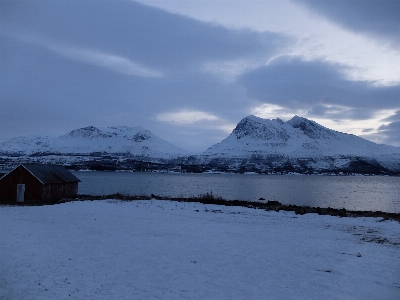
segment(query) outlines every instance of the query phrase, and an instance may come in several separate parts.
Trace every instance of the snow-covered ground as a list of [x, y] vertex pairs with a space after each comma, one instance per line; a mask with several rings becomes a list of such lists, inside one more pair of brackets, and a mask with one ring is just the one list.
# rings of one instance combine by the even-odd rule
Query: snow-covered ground
[[237, 207], [229, 207], [153, 200], [125, 202], [104, 200], [96, 201], [70, 202], [58, 205], [31, 207], [0, 207], [0, 299], [237, 299], [400, 299], [400, 223], [393, 221], [384, 221], [374, 218], [342, 218], [312, 214], [298, 216], [291, 212], [276, 212]]

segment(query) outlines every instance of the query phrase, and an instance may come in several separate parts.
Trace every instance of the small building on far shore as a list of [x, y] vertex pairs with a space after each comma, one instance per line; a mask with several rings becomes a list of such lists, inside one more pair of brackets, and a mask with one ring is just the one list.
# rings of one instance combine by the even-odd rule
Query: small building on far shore
[[56, 202], [64, 198], [76, 196], [78, 192], [78, 185], [79, 179], [64, 167], [59, 165], [35, 164], [22, 164], [0, 178], [0, 202], [6, 203], [15, 202]]

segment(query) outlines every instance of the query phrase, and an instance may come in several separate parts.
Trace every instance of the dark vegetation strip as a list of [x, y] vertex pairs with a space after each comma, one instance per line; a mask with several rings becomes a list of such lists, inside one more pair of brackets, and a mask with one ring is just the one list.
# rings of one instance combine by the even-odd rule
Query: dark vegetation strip
[[216, 197], [211, 193], [202, 194], [196, 197], [183, 198], [165, 197], [157, 196], [152, 194], [151, 196], [129, 196], [118, 193], [115, 194], [104, 196], [79, 195], [77, 199], [86, 200], [94, 200], [115, 199], [124, 201], [145, 200], [149, 200], [153, 199], [160, 200], [169, 200], [181, 202], [193, 202], [205, 204], [209, 204], [229, 206], [238, 206], [257, 209], [264, 209], [268, 211], [273, 210], [277, 212], [281, 211], [293, 211], [297, 214], [301, 215], [309, 213], [316, 213], [320, 215], [327, 215], [343, 217], [379, 217], [385, 220], [395, 220], [400, 222], [400, 213], [390, 213], [379, 211], [356, 211], [343, 209], [313, 207], [293, 205], [284, 205], [277, 201], [273, 200], [253, 202], [255, 201], [233, 200], [225, 200], [220, 197]]
[[292, 211], [300, 215], [311, 213], [316, 213], [320, 215], [327, 215], [343, 217], [372, 217], [383, 218], [383, 220], [395, 220], [400, 222], [400, 213], [391, 213], [379, 211], [362, 211], [330, 208], [332, 207], [325, 208], [293, 205], [284, 205], [277, 201], [273, 200], [264, 201], [264, 198], [257, 202], [241, 200], [225, 200], [220, 197], [216, 197], [211, 193], [202, 194], [196, 197], [180, 198], [156, 196], [152, 194], [151, 196], [142, 195], [140, 196], [124, 195], [120, 193], [99, 196], [91, 195], [79, 195], [76, 197], [55, 202], [44, 202], [40, 201], [27, 203], [6, 202], [1, 204], [17, 206], [36, 206], [62, 203], [79, 200], [82, 201], [88, 201], [114, 199], [124, 201], [150, 200], [154, 199], [159, 200], [169, 200], [183, 202], [209, 204], [228, 206], [238, 206], [257, 209], [263, 209], [269, 211]]

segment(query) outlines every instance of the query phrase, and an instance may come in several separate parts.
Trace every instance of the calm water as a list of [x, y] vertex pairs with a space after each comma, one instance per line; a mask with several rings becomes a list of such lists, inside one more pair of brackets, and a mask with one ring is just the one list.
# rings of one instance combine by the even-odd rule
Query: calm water
[[254, 175], [232, 174], [185, 174], [163, 173], [131, 173], [109, 172], [73, 172], [82, 181], [79, 185], [79, 194], [104, 195], [118, 193], [133, 195], [149, 195], [154, 194], [159, 196], [182, 197], [196, 196], [210, 192], [225, 199], [234, 200], [257, 200], [262, 197], [267, 200], [277, 200], [284, 204], [305, 205], [319, 207], [345, 208], [352, 210], [376, 210], [400, 213], [400, 177], [366, 176], [307, 176], [285, 175]]

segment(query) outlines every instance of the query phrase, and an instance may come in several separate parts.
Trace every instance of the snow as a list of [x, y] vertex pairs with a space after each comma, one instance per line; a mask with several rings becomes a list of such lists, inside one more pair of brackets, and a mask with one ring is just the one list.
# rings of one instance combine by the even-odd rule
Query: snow
[[306, 158], [325, 156], [343, 156], [343, 155], [375, 157], [379, 155], [391, 155], [396, 154], [400, 155], [400, 148], [386, 145], [379, 145], [356, 136], [335, 131], [324, 127], [308, 119], [296, 116], [287, 122], [283, 122], [279, 119], [268, 120], [253, 116], [248, 116], [240, 121], [237, 126], [229, 136], [219, 143], [212, 146], [204, 152], [204, 154], [213, 155], [227, 154], [231, 156], [245, 156], [253, 153], [266, 154], [275, 154]]
[[324, 168], [323, 164], [334, 159], [333, 165], [344, 165], [344, 158], [358, 157], [365, 158], [370, 161], [376, 161], [388, 169], [396, 171], [400, 170], [400, 148], [386, 145], [379, 145], [356, 136], [335, 131], [327, 128], [313, 121], [297, 116], [286, 122], [279, 119], [268, 120], [253, 116], [248, 116], [240, 121], [236, 127], [230, 135], [222, 141], [210, 147], [203, 153], [209, 161], [216, 158], [250, 158], [254, 155], [263, 156], [266, 158], [274, 156], [282, 157], [282, 163], [286, 162], [287, 158], [294, 159], [311, 159], [316, 161], [314, 168], [319, 169]]
[[[196, 164], [212, 164], [216, 161], [234, 168], [249, 159], [257, 158], [259, 163], [271, 161], [279, 165], [284, 165], [289, 161], [295, 165], [306, 165], [315, 170], [333, 169], [348, 166], [356, 158], [374, 165], [379, 164], [386, 169], [396, 172], [400, 172], [400, 148], [386, 145], [379, 145], [356, 136], [335, 131], [322, 126], [311, 120], [296, 116], [285, 123], [278, 118], [272, 120], [249, 116], [240, 121], [231, 134], [219, 143], [210, 147], [200, 155], [194, 155], [190, 158]], [[40, 159], [42, 163], [73, 164], [97, 159], [93, 155], [110, 154], [110, 159], [121, 160], [134, 155], [136, 160], [159, 162], [163, 160], [180, 158], [184, 161], [192, 154], [156, 136], [149, 131], [141, 127], [129, 127], [123, 126], [100, 128], [90, 126], [73, 130], [66, 134], [55, 138], [36, 136], [14, 138], [9, 141], [0, 144], [0, 157], [7, 161], [17, 160], [34, 162], [35, 159]], [[27, 156], [36, 153], [41, 153], [46, 155], [29, 157]], [[21, 153], [28, 157], [18, 157]]]
[[298, 216], [290, 212], [275, 212], [238, 207], [230, 207], [156, 200], [146, 200], [127, 202], [106, 200], [73, 202], [58, 205], [22, 207], [1, 207], [0, 230], [0, 299], [361, 299], [400, 299], [400, 223], [393, 221], [384, 221], [373, 218], [342, 218], [310, 214]]
[[116, 153], [122, 153], [134, 155], [142, 155], [157, 158], [168, 158], [187, 155], [186, 151], [168, 142], [153, 134], [149, 131], [139, 126], [133, 127], [129, 127], [123, 126], [98, 128], [93, 126], [73, 130], [66, 134], [54, 138], [37, 136], [19, 137], [10, 140], [10, 141], [0, 144], [0, 150], [3, 152], [22, 152], [29, 155], [37, 152], [65, 154], [87, 154], [95, 152]]

